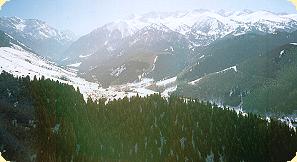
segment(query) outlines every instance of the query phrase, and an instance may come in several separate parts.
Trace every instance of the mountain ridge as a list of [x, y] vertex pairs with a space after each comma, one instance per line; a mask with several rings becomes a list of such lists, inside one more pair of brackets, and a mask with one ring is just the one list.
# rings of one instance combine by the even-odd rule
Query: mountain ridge
[[65, 51], [74, 40], [75, 38], [73, 33], [68, 31], [60, 31], [52, 27], [45, 22], [41, 20], [35, 19], [22, 19], [18, 17], [0, 17], [0, 30], [1, 30], [10, 35], [27, 46], [40, 55], [49, 58], [53, 60], [57, 60], [58, 58], [62, 58], [61, 54]]
[[[294, 32], [297, 28], [297, 14], [279, 14], [266, 11], [251, 11], [247, 10], [241, 11], [227, 11], [193, 10], [191, 11], [169, 12], [152, 12], [138, 16], [130, 16], [129, 18], [115, 21], [104, 25], [77, 40], [69, 47], [65, 53], [66, 61], [62, 61], [64, 65], [71, 65], [76, 64], [81, 66], [76, 67], [82, 75], [92, 81], [96, 80], [107, 86], [111, 84], [119, 84], [129, 81], [137, 80], [137, 76], [144, 74], [151, 70], [156, 71], [147, 76], [156, 80], [160, 80], [176, 76], [177, 74], [191, 62], [193, 57], [200, 57], [201, 49], [205, 48], [217, 40], [244, 35], [249, 33], [262, 34], [275, 34], [278, 32]], [[115, 78], [108, 75], [113, 70], [128, 64], [122, 61], [124, 56], [126, 60], [129, 55], [131, 60], [138, 55], [142, 56], [144, 54], [151, 56], [142, 57], [141, 63], [133, 63], [138, 72], [132, 72], [130, 68], [125, 68], [124, 73], [126, 70], [132, 80], [127, 80], [120, 75]], [[158, 55], [157, 65], [166, 65], [164, 66], [154, 66], [152, 59]], [[108, 67], [101, 65], [109, 62]], [[112, 83], [111, 80], [119, 80], [115, 83]], [[145, 60], [149, 57], [149, 61]]]

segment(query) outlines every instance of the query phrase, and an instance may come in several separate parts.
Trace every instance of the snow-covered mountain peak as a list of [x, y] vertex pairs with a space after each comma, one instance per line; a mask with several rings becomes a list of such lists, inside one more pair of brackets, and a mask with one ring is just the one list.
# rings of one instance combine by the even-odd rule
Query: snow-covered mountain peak
[[237, 16], [242, 16], [250, 14], [254, 12], [254, 11], [246, 9], [240, 11], [226, 10], [222, 9], [217, 11], [211, 11], [218, 14], [224, 17]]
[[279, 15], [271, 12], [262, 10], [263, 11], [259, 11], [248, 13], [249, 14], [240, 15], [242, 14], [236, 15], [232, 15], [229, 17], [232, 21], [233, 20], [246, 23], [254, 23], [266, 21], [277, 22], [287, 22], [291, 20], [287, 18], [282, 15]]
[[[252, 11], [248, 10], [236, 11], [222, 10], [216, 11], [199, 9], [199, 10], [168, 12], [152, 12], [141, 15], [134, 15], [124, 19], [115, 21], [98, 28], [88, 35], [81, 38], [68, 53], [76, 56], [93, 54], [97, 52], [104, 53], [103, 51], [114, 52], [116, 56], [122, 56], [123, 52], [123, 49], [134, 46], [140, 47], [148, 44], [150, 45], [144, 47], [161, 46], [156, 42], [167, 42], [167, 39], [185, 42], [186, 46], [193, 51], [200, 46], [206, 46], [218, 39], [227, 36], [236, 36], [248, 33], [267, 33], [271, 34], [279, 31], [286, 32], [291, 32], [297, 30], [297, 14], [280, 14], [267, 11]], [[167, 46], [161, 50], [169, 48]]]
[[216, 12], [218, 14], [222, 16], [227, 17], [234, 14], [234, 11], [224, 10], [220, 10]]
[[122, 36], [122, 38], [126, 37], [133, 34], [138, 30], [137, 26], [134, 25], [128, 21], [120, 20], [113, 22], [108, 24], [103, 27], [105, 29], [109, 31], [110, 33], [118, 31], [116, 32], [119, 32]]
[[[240, 31], [242, 35], [250, 29], [257, 30], [272, 33], [278, 30], [283, 30], [290, 24], [289, 26], [296, 27], [297, 21], [297, 15], [291, 14], [280, 14], [274, 13], [267, 11], [256, 11], [246, 10], [238, 11], [220, 10], [216, 11], [200, 9], [188, 11], [164, 12], [151, 12], [141, 15], [136, 16], [134, 15], [122, 20], [119, 20], [108, 24], [102, 27], [106, 29], [111, 33], [117, 31], [122, 34], [122, 38], [130, 36], [143, 29], [148, 27], [152, 27], [159, 30], [161, 29], [160, 26], [166, 26], [161, 30], [168, 28], [173, 31], [179, 32], [181, 34], [186, 35], [190, 33], [193, 28], [198, 34], [200, 33], [211, 36], [218, 35], [224, 36], [225, 34], [234, 33], [240, 33], [236, 30], [245, 28], [244, 32]], [[225, 33], [217, 33], [223, 31]], [[264, 27], [267, 30], [263, 30]]]
[[173, 17], [171, 16], [176, 17], [178, 13], [179, 12], [150, 12], [145, 14], [144, 14], [139, 17], [139, 19], [141, 19], [143, 21], [150, 21], [150, 19], [164, 19], [168, 17]]
[[61, 56], [61, 53], [63, 53], [75, 39], [75, 35], [69, 31], [61, 31], [49, 25], [45, 22], [41, 20], [35, 19], [24, 19], [17, 17], [0, 17], [0, 30], [8, 34], [28, 47], [33, 51], [38, 54], [53, 60], [59, 60]]
[[46, 39], [54, 39], [60, 41], [71, 41], [72, 36], [68, 36], [67, 34], [60, 31], [50, 26], [45, 22], [40, 20], [34, 19], [22, 19], [18, 17], [0, 17], [0, 30], [4, 31], [10, 34], [15, 33], [17, 33], [24, 36], [25, 37], [33, 37], [33, 38], [41, 40]]
[[161, 23], [154, 23], [150, 25], [143, 28], [143, 30], [156, 30], [160, 31], [167, 32], [171, 31], [170, 28], [169, 28], [163, 24]]

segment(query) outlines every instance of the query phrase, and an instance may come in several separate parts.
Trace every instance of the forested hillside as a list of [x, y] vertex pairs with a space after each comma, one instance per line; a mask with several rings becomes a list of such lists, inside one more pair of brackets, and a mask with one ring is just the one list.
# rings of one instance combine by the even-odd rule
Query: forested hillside
[[[10, 115], [0, 116], [1, 130], [0, 139], [1, 151], [6, 150], [4, 155], [8, 160], [27, 161], [35, 159], [39, 161], [63, 162], [72, 161], [178, 161], [216, 161], [237, 162], [241, 161], [252, 162], [256, 161], [271, 162], [281, 162], [289, 160], [294, 156], [297, 149], [297, 134], [292, 128], [276, 120], [267, 121], [256, 115], [251, 114], [245, 115], [231, 110], [219, 108], [217, 106], [195, 100], [172, 97], [164, 99], [157, 95], [144, 98], [134, 97], [106, 103], [104, 99], [94, 102], [89, 99], [86, 103], [81, 94], [71, 86], [48, 80], [35, 78], [31, 81], [27, 78], [21, 78], [17, 79], [7, 73], [1, 73], [0, 78], [1, 101], [0, 110]], [[11, 147], [18, 143], [25, 143], [32, 152], [26, 151], [27, 154], [16, 155]], [[6, 133], [15, 138], [19, 142], [5, 142]], [[15, 113], [8, 112], [15, 109]]]
[[297, 47], [295, 42], [297, 32], [289, 33], [279, 33], [268, 35], [260, 35], [252, 34], [239, 36], [235, 38], [222, 40], [216, 42], [202, 52], [206, 56], [201, 58], [197, 58], [197, 63], [183, 72], [179, 77], [180, 82], [176, 94], [183, 96], [198, 98], [202, 100], [211, 101], [234, 107], [240, 106], [246, 111], [257, 113], [293, 114], [296, 109], [296, 102], [295, 98], [297, 97], [296, 88]]

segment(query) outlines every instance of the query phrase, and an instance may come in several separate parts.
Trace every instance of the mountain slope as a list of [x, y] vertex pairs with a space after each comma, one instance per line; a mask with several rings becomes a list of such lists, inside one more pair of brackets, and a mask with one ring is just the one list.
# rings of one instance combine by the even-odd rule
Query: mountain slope
[[29, 49], [9, 35], [5, 33], [0, 31], [0, 38], [1, 36], [0, 45], [0, 63], [1, 67], [0, 68], [0, 72], [5, 71], [15, 76], [22, 77], [30, 76], [32, 80], [35, 77], [39, 78], [43, 77], [64, 83], [67, 83], [80, 88], [85, 97], [96, 94], [95, 91], [98, 90], [98, 84], [88, 82], [81, 78], [77, 77], [77, 74], [72, 70], [59, 67], [55, 64], [38, 55], [34, 53]]
[[[75, 69], [71, 68], [64, 67], [60, 67], [55, 64], [36, 54], [32, 52], [9, 35], [0, 32], [0, 46], [2, 43], [4, 47], [0, 47], [0, 72], [5, 71], [12, 74], [16, 77], [25, 77], [29, 76], [31, 79], [35, 78], [42, 78], [49, 79], [74, 86], [75, 88], [79, 88], [85, 99], [89, 97], [95, 100], [100, 98], [104, 98], [108, 100], [120, 99], [126, 97], [130, 97], [139, 95], [145, 97], [145, 96], [157, 93], [157, 91], [153, 91], [153, 88], [149, 88], [155, 83], [152, 79], [148, 79], [142, 78], [139, 82], [135, 83], [128, 83], [120, 86], [110, 87], [106, 89], [102, 88], [99, 84], [93, 82], [89, 82], [82, 78], [78, 76]], [[160, 92], [167, 91], [163, 95], [167, 95], [172, 91], [169, 91], [167, 86], [162, 86]]]
[[72, 42], [74, 40], [73, 36], [65, 32], [65, 33], [61, 32], [42, 21], [34, 19], [23, 19], [15, 17], [0, 17], [0, 30], [1, 30], [10, 35], [27, 46], [40, 55], [48, 58], [55, 59], [62, 58], [61, 55]]
[[[78, 48], [79, 44], [82, 44], [81, 48], [86, 48], [81, 51], [76, 52], [70, 48], [68, 52], [73, 56], [78, 56], [81, 54], [86, 55], [91, 54], [98, 50], [98, 47], [102, 46], [107, 43], [111, 43], [115, 40], [117, 41], [123, 38], [131, 36], [144, 28], [153, 24], [161, 24], [174, 31], [186, 36], [189, 39], [195, 44], [199, 46], [207, 45], [216, 39], [221, 38], [229, 34], [235, 35], [239, 35], [251, 32], [266, 33], [273, 33], [277, 31], [285, 31], [290, 32], [295, 31], [297, 26], [296, 15], [294, 14], [279, 14], [266, 11], [256, 11], [254, 12], [246, 10], [242, 11], [228, 11], [222, 10], [218, 11], [200, 10], [192, 10], [194, 11], [176, 12], [153, 12], [137, 16], [132, 16], [126, 19], [116, 21], [100, 27], [84, 37], [75, 44], [72, 48]], [[83, 41], [88, 47], [83, 45]], [[87, 37], [91, 37], [88, 40]]]
[[[113, 84], [118, 84], [135, 81], [140, 75], [150, 77], [156, 80], [173, 77], [193, 61], [194, 56], [197, 58], [202, 57], [201, 51], [217, 40], [232, 38], [238, 36], [246, 37], [243, 35], [250, 34], [250, 41], [253, 41], [253, 34], [259, 35], [263, 35], [263, 40], [259, 40], [260, 44], [265, 39], [264, 35], [269, 34], [274, 34], [286, 32], [294, 32], [297, 28], [296, 15], [284, 14], [279, 14], [266, 11], [258, 11], [254, 12], [246, 10], [238, 12], [224, 11], [194, 10], [189, 12], [178, 12], [158, 13], [154, 12], [145, 14], [138, 16], [134, 16], [107, 24], [82, 37], [72, 44], [65, 53], [64, 65], [75, 65], [81, 75], [91, 81], [97, 81], [106, 86]], [[115, 76], [111, 75], [120, 68], [122, 73]], [[229, 66], [218, 67], [222, 69], [231, 66], [234, 61], [227, 65]], [[212, 73], [220, 69], [211, 69]], [[236, 60], [240, 57], [234, 56]], [[248, 56], [245, 56], [241, 59], [243, 60]], [[138, 59], [132, 59], [133, 57]]]
[[241, 63], [252, 57], [262, 55], [270, 51], [275, 48], [287, 43], [294, 42], [297, 37], [297, 32], [288, 33], [286, 32], [278, 32], [274, 34], [266, 34], [266, 35], [250, 33], [234, 37], [233, 36], [220, 39], [214, 42], [200, 51], [196, 58], [192, 58], [194, 63], [191, 65], [181, 73], [181, 79], [191, 81], [199, 78], [207, 74], [219, 71]]
[[16, 47], [16, 48], [18, 47], [25, 50], [30, 51], [32, 50], [30, 49], [23, 44], [17, 40], [15, 39], [11, 36], [0, 30], [0, 47]]
[[238, 106], [242, 108], [246, 111], [251, 111], [263, 113], [293, 113], [296, 109], [296, 105], [297, 89], [295, 85], [297, 81], [296, 75], [297, 69], [297, 48], [295, 44], [291, 44], [282, 45], [276, 48], [273, 48], [268, 52], [252, 56], [234, 66], [218, 72], [210, 73], [190, 82], [185, 82], [178, 87], [177, 93], [185, 96], [198, 97], [202, 99], [209, 100], [219, 103], [232, 106]]
[[[170, 29], [186, 36], [198, 45], [207, 45], [213, 40], [207, 39], [208, 37], [214, 39], [221, 38], [231, 33], [234, 35], [244, 34], [249, 32], [270, 33], [277, 31], [284, 31], [291, 32], [297, 29], [296, 14], [281, 14], [264, 11], [255, 11], [255, 12], [247, 10], [241, 11], [230, 11], [222, 10], [218, 11], [202, 10], [194, 10], [190, 11], [168, 12], [152, 12], [137, 16], [133, 16], [107, 24], [91, 33], [96, 36], [96, 31], [107, 33], [104, 35], [110, 37], [116, 34], [118, 38], [122, 38], [130, 36], [142, 29], [153, 24], [162, 24]], [[199, 40], [199, 37], [204, 38], [206, 42]]]
[[[171, 30], [163, 25], [152, 24], [154, 25], [146, 27], [129, 37], [123, 39], [122, 43], [114, 46], [109, 50], [105, 51], [100, 51], [84, 59], [79, 68], [80, 72], [84, 73], [83, 76], [92, 80], [94, 79], [102, 84], [107, 86], [111, 84], [121, 84], [138, 80], [139, 76], [153, 78], [156, 80], [173, 77], [186, 66], [187, 58], [191, 55], [191, 51], [188, 47], [191, 43], [180, 34]], [[123, 69], [116, 75], [114, 75], [116, 69]]]
[[[133, 161], [177, 161], [181, 160], [198, 161], [257, 161], [261, 162], [274, 161], [286, 161], [292, 158], [295, 154], [297, 139], [296, 131], [287, 125], [274, 119], [267, 120], [251, 113], [247, 114], [217, 107], [209, 103], [204, 103], [197, 100], [185, 100], [178, 97], [163, 98], [159, 95], [154, 95], [142, 98], [137, 96], [129, 99], [125, 98], [120, 100], [110, 102], [106, 104], [104, 98], [95, 102], [90, 99], [86, 102], [80, 93], [71, 86], [43, 79], [31, 81], [27, 78], [15, 78], [3, 72], [0, 76], [0, 91], [6, 93], [0, 93], [0, 97], [6, 101], [17, 99], [22, 99], [31, 103], [30, 109], [36, 111], [32, 114], [22, 102], [15, 106], [9, 102], [7, 107], [0, 102], [0, 111], [7, 118], [0, 118], [0, 137], [1, 151], [6, 150], [5, 157], [10, 160], [27, 162], [32, 160], [39, 161], [82, 161], [86, 162], [110, 160]], [[26, 148], [22, 149], [23, 143]], [[16, 143], [20, 147], [15, 147]]]

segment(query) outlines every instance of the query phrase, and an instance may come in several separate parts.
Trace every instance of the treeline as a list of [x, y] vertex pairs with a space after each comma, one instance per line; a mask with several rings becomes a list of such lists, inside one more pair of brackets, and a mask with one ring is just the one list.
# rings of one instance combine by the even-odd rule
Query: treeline
[[[163, 99], [159, 94], [144, 98], [134, 97], [106, 103], [104, 99], [93, 101], [89, 98], [86, 103], [80, 92], [71, 86], [48, 80], [35, 78], [32, 82], [27, 79], [21, 83], [28, 91], [33, 101], [36, 127], [32, 129], [32, 135], [35, 139], [32, 146], [36, 153], [36, 161], [45, 162], [60, 162], [75, 161], [79, 162], [116, 161], [192, 161], [196, 162], [213, 161], [238, 162], [242, 161], [249, 162], [283, 162], [293, 158], [297, 149], [297, 134], [292, 128], [276, 120], [267, 121], [256, 115], [252, 114], [244, 115], [231, 110], [219, 108], [215, 105], [190, 99], [186, 100], [173, 96], [168, 99]], [[10, 75], [5, 73], [0, 75], [0, 81], [3, 76]]]

